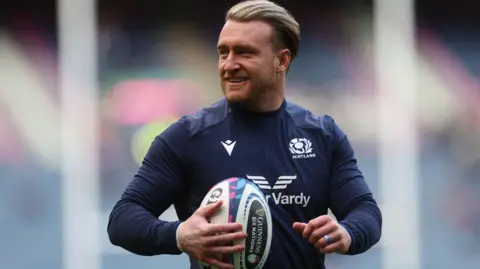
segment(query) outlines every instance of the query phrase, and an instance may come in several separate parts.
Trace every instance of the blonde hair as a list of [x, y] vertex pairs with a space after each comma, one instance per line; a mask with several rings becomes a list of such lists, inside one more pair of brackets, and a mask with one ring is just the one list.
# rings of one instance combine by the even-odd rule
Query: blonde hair
[[288, 10], [272, 2], [265, 0], [246, 0], [248, 1], [243, 1], [235, 5], [228, 10], [225, 20], [231, 20], [245, 22], [252, 21], [256, 21], [256, 20], [265, 22], [271, 25], [275, 31], [273, 38], [273, 43], [276, 49], [281, 49], [286, 48], [290, 50], [291, 56], [291, 62], [297, 56], [299, 47], [300, 35], [300, 28], [299, 24]]

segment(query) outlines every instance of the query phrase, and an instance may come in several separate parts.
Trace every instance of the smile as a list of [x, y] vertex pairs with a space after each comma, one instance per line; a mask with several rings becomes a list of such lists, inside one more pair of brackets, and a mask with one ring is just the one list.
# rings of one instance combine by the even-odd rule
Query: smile
[[229, 78], [225, 80], [230, 84], [239, 84], [244, 82], [248, 80], [248, 78], [240, 77], [237, 77], [233, 78]]

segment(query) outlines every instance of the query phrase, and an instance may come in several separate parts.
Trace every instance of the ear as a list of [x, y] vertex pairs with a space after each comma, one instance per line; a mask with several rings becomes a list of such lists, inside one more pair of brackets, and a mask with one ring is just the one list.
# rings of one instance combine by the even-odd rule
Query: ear
[[291, 53], [289, 49], [284, 49], [279, 51], [278, 51], [277, 55], [278, 63], [277, 72], [282, 72], [287, 70], [290, 64], [291, 60]]

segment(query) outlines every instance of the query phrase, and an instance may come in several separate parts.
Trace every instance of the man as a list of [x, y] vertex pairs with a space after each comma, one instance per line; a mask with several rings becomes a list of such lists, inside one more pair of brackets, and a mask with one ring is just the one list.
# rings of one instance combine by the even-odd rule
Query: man
[[[225, 24], [218, 39], [219, 72], [224, 99], [192, 116], [184, 116], [155, 138], [138, 172], [111, 213], [108, 229], [111, 242], [139, 255], [178, 254], [185, 252], [191, 258], [191, 268], [198, 268], [197, 260], [222, 268], [234, 268], [215, 257], [219, 254], [235, 253], [244, 249], [243, 245], [230, 246], [229, 242], [246, 237], [240, 224], [209, 224], [207, 218], [221, 206], [220, 202], [198, 209], [201, 201], [209, 189], [218, 182], [229, 177], [255, 178], [263, 180], [265, 185], [274, 186], [279, 177], [287, 176], [293, 180], [281, 190], [277, 188], [262, 189], [268, 198], [274, 221], [271, 251], [264, 269], [324, 268], [325, 253], [359, 254], [367, 250], [379, 241], [381, 230], [381, 213], [357, 166], [353, 151], [346, 136], [330, 116], [313, 116], [309, 111], [285, 100], [285, 77], [291, 62], [297, 54], [299, 43], [299, 25], [287, 10], [269, 1], [248, 1], [237, 4], [228, 11]], [[159, 216], [173, 203], [180, 221], [170, 222], [159, 220]], [[340, 222], [327, 215], [329, 207]], [[282, 195], [294, 196], [299, 199], [278, 199]]]

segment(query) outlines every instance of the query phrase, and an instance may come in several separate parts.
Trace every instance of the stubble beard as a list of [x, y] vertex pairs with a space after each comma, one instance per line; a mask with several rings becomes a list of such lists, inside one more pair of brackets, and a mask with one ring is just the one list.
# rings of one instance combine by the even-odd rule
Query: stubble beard
[[[236, 104], [243, 104], [249, 107], [258, 107], [261, 103], [269, 100], [276, 91], [276, 86], [275, 79], [276, 78], [272, 77], [267, 80], [261, 81], [250, 80], [250, 90], [246, 96], [236, 96], [228, 98], [227, 99], [228, 102]], [[224, 94], [226, 97], [227, 86], [225, 83], [220, 83]]]

